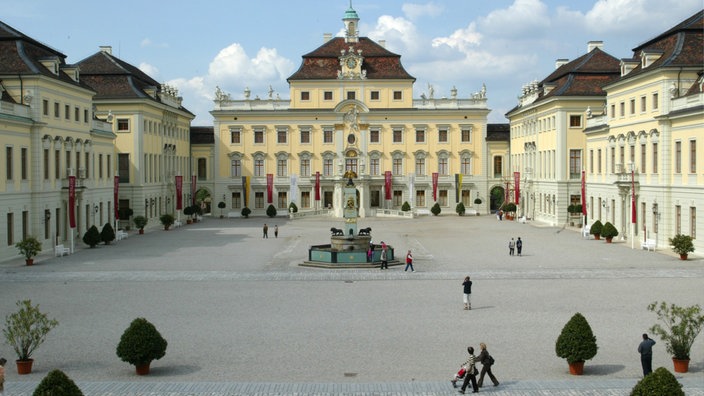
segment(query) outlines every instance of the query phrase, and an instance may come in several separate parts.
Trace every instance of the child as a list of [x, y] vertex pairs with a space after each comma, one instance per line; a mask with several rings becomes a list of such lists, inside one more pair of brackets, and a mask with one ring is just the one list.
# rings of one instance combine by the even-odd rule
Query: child
[[463, 379], [466, 373], [466, 369], [463, 365], [458, 372], [454, 374], [453, 378], [451, 381], [453, 388], [457, 388], [457, 381]]

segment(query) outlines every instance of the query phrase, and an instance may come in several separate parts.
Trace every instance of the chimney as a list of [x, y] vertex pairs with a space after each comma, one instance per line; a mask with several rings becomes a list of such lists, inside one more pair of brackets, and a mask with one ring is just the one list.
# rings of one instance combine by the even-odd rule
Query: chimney
[[601, 49], [603, 46], [603, 41], [589, 41], [588, 43], [588, 47], [587, 51], [588, 53], [597, 48]]
[[386, 48], [386, 40], [379, 40], [378, 43], [381, 47]]
[[555, 69], [557, 69], [566, 64], [569, 63], [569, 59], [561, 58], [562, 59], [557, 59], [555, 65]]
[[323, 42], [325, 43], [331, 40], [333, 36], [332, 37], [332, 33], [324, 33], [323, 36]]
[[106, 53], [110, 55], [112, 55], [112, 47], [110, 46], [99, 46], [100, 51]]

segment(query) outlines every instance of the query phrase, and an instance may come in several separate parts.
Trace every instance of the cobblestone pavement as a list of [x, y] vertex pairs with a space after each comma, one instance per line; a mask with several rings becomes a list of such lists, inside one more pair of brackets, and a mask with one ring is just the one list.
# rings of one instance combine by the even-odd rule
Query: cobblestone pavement
[[[416, 273], [405, 273], [402, 268], [330, 270], [300, 267], [310, 245], [326, 243], [336, 219], [212, 219], [166, 232], [156, 229], [92, 250], [79, 245], [75, 254], [58, 258], [43, 254], [29, 268], [19, 259], [0, 263], [0, 317], [14, 309], [15, 300], [29, 298], [61, 323], [34, 354], [34, 372], [17, 377], [10, 347], [0, 343], [0, 355], [8, 358], [5, 395], [31, 395], [38, 382], [53, 368], [60, 368], [78, 383], [85, 395], [390, 395], [456, 395], [448, 380], [466, 356], [466, 346], [486, 342], [497, 361], [495, 372], [502, 385], [482, 388], [481, 393], [499, 395], [627, 395], [640, 377], [640, 363], [636, 348], [641, 334], [657, 320], [644, 306], [656, 299], [686, 305], [704, 302], [704, 260], [695, 255], [681, 262], [663, 245], [655, 253], [636, 249], [629, 239], [610, 244], [582, 238], [576, 229], [497, 221], [491, 216], [467, 217], [445, 216], [413, 219], [360, 219], [360, 225], [372, 226], [374, 242], [387, 241], [401, 253], [413, 249]], [[115, 345], [131, 319], [141, 316], [151, 320], [170, 343], [165, 358], [152, 363], [151, 375], [135, 377], [132, 367], [115, 357]], [[567, 374], [566, 363], [554, 355], [554, 342], [561, 328], [575, 311], [585, 314], [597, 337], [599, 351], [579, 378]], [[704, 338], [696, 340], [689, 373], [676, 375], [687, 395], [704, 395]], [[461, 279], [468, 274], [474, 279], [473, 311], [461, 310]], [[654, 367], [673, 368], [661, 341], [656, 340]], [[519, 236], [524, 240], [523, 257], [508, 257], [508, 239]], [[261, 239], [262, 223], [279, 224], [280, 238]]]

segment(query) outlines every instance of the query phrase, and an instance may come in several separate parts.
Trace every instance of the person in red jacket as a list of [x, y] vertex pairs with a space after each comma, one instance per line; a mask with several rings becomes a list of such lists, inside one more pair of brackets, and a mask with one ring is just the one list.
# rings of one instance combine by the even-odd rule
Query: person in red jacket
[[406, 266], [404, 271], [406, 271], [410, 268], [412, 272], [415, 272], [413, 265], [413, 259], [412, 255], [411, 250], [408, 250], [406, 257]]

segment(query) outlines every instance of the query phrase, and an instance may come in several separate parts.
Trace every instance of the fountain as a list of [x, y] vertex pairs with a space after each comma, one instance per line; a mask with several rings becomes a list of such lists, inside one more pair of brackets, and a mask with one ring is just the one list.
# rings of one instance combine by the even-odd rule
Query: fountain
[[[345, 175], [348, 181], [343, 190], [343, 198], [344, 206], [343, 210], [344, 226], [340, 229], [333, 227], [330, 230], [332, 234], [330, 244], [320, 245], [314, 245], [309, 248], [308, 260], [299, 265], [303, 266], [329, 268], [372, 268], [380, 266], [381, 245], [372, 245], [373, 252], [371, 262], [368, 258], [368, 251], [371, 241], [371, 227], [359, 229], [357, 224], [359, 203], [357, 197], [357, 192], [353, 180], [356, 174], [349, 170]], [[387, 260], [389, 265], [401, 265], [399, 261], [394, 258], [394, 248], [387, 244]]]

